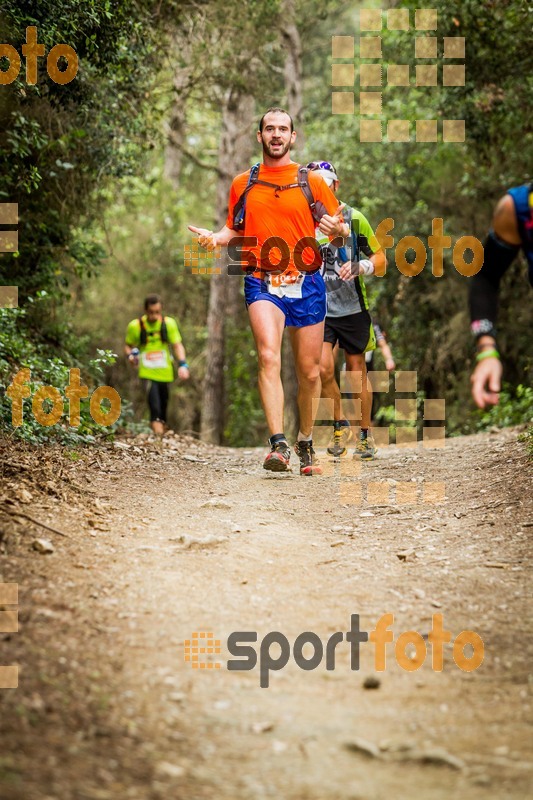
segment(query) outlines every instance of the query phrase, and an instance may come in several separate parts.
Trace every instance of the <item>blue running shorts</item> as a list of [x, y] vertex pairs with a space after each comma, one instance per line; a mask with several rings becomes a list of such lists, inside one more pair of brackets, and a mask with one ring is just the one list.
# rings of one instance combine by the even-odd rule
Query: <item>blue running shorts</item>
[[273, 303], [285, 314], [285, 327], [303, 327], [313, 325], [323, 321], [326, 314], [326, 292], [325, 283], [319, 271], [310, 275], [302, 276], [300, 285], [295, 293], [301, 293], [301, 296], [289, 296], [290, 288], [284, 296], [273, 293], [265, 280], [248, 275], [244, 279], [245, 302], [247, 308], [253, 303], [259, 300], [265, 300]]

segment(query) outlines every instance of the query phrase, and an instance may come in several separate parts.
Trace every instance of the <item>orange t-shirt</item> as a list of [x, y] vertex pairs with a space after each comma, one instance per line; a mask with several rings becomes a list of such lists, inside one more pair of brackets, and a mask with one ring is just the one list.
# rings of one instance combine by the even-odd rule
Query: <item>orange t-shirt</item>
[[[257, 244], [241, 241], [239, 245], [242, 261], [248, 261], [244, 268], [248, 272], [252, 266], [254, 277], [264, 277], [264, 272], [282, 273], [285, 280], [306, 271], [302, 264], [319, 268], [323, 262], [315, 237], [316, 224], [303, 191], [298, 187], [276, 192], [275, 187], [257, 184], [247, 193], [246, 202], [245, 228], [235, 236], [256, 237]], [[261, 163], [258, 179], [280, 186], [297, 183], [299, 164], [292, 162], [284, 167], [269, 167]], [[339, 204], [335, 196], [322, 178], [311, 171], [308, 175], [309, 184], [315, 201], [321, 201], [330, 215], [334, 214]], [[232, 230], [234, 207], [248, 183], [249, 170], [235, 177], [231, 185], [226, 226]], [[309, 237], [309, 246], [302, 250], [301, 244], [295, 261], [295, 246], [305, 237]], [[273, 240], [262, 249], [270, 237], [277, 237], [283, 240], [287, 246], [277, 247]]]

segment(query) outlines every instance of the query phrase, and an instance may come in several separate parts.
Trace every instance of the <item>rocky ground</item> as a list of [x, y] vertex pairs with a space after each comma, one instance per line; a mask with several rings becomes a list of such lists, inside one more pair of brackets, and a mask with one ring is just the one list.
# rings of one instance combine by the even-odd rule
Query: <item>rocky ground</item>
[[[350, 459], [338, 466], [327, 462], [323, 478], [267, 475], [261, 468], [262, 451], [210, 448], [187, 437], [168, 436], [161, 450], [142, 437], [88, 450], [30, 449], [4, 440], [1, 447], [0, 582], [19, 584], [19, 631], [0, 633], [0, 665], [19, 665], [19, 687], [0, 690], [0, 796], [6, 800], [195, 800], [212, 799], [362, 800], [526, 798], [532, 784], [531, 730], [531, 536], [533, 524], [530, 463], [515, 431], [448, 439], [444, 449], [384, 448], [376, 461], [358, 468]], [[352, 670], [348, 642], [337, 644], [335, 670], [326, 670], [325, 659], [313, 670], [302, 670], [294, 660], [293, 643], [302, 632], [314, 632], [324, 645], [334, 632], [348, 632], [352, 614], [359, 614], [361, 629], [371, 632], [384, 614], [394, 615], [385, 671], [376, 671], [373, 642], [362, 643], [360, 669]], [[441, 614], [453, 641], [463, 630], [475, 631], [484, 643], [484, 663], [469, 673], [455, 665], [452, 643], [444, 645], [444, 670], [433, 671], [428, 637], [434, 614]], [[232, 632], [256, 632], [257, 667], [246, 671], [228, 670], [228, 638]], [[428, 654], [416, 671], [395, 662], [395, 642], [405, 630], [421, 633]], [[286, 638], [291, 654], [284, 669], [270, 670], [268, 688], [261, 688], [259, 663], [266, 665], [268, 634], [277, 631]], [[204, 668], [185, 660], [185, 644], [195, 633], [212, 632], [221, 652], [197, 655]], [[417, 666], [415, 645], [407, 645], [404, 665]], [[277, 660], [281, 647], [272, 643], [269, 655]], [[314, 654], [310, 643], [301, 651], [304, 659]]]

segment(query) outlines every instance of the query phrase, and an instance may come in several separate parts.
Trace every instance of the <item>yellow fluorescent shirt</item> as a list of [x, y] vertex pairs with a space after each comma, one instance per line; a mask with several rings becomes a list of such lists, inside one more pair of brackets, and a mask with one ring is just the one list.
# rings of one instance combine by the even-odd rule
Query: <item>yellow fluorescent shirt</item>
[[171, 382], [175, 378], [171, 356], [171, 346], [182, 341], [182, 338], [176, 320], [170, 317], [165, 317], [168, 337], [168, 342], [163, 342], [161, 338], [161, 328], [162, 320], [157, 320], [153, 323], [148, 322], [146, 315], [142, 316], [147, 336], [146, 344], [140, 345], [141, 329], [139, 319], [132, 320], [128, 326], [126, 336], [126, 344], [131, 347], [138, 347], [140, 351], [139, 366], [139, 377], [161, 382]]

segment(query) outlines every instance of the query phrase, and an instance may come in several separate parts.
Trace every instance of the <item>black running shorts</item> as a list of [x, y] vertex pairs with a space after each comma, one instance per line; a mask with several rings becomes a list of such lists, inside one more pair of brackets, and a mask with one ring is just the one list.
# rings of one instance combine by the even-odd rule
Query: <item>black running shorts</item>
[[324, 341], [330, 343], [334, 346], [338, 343], [340, 348], [350, 355], [362, 354], [368, 350], [375, 350], [375, 338], [370, 315], [366, 309], [358, 313], [340, 317], [326, 317], [325, 322]]

